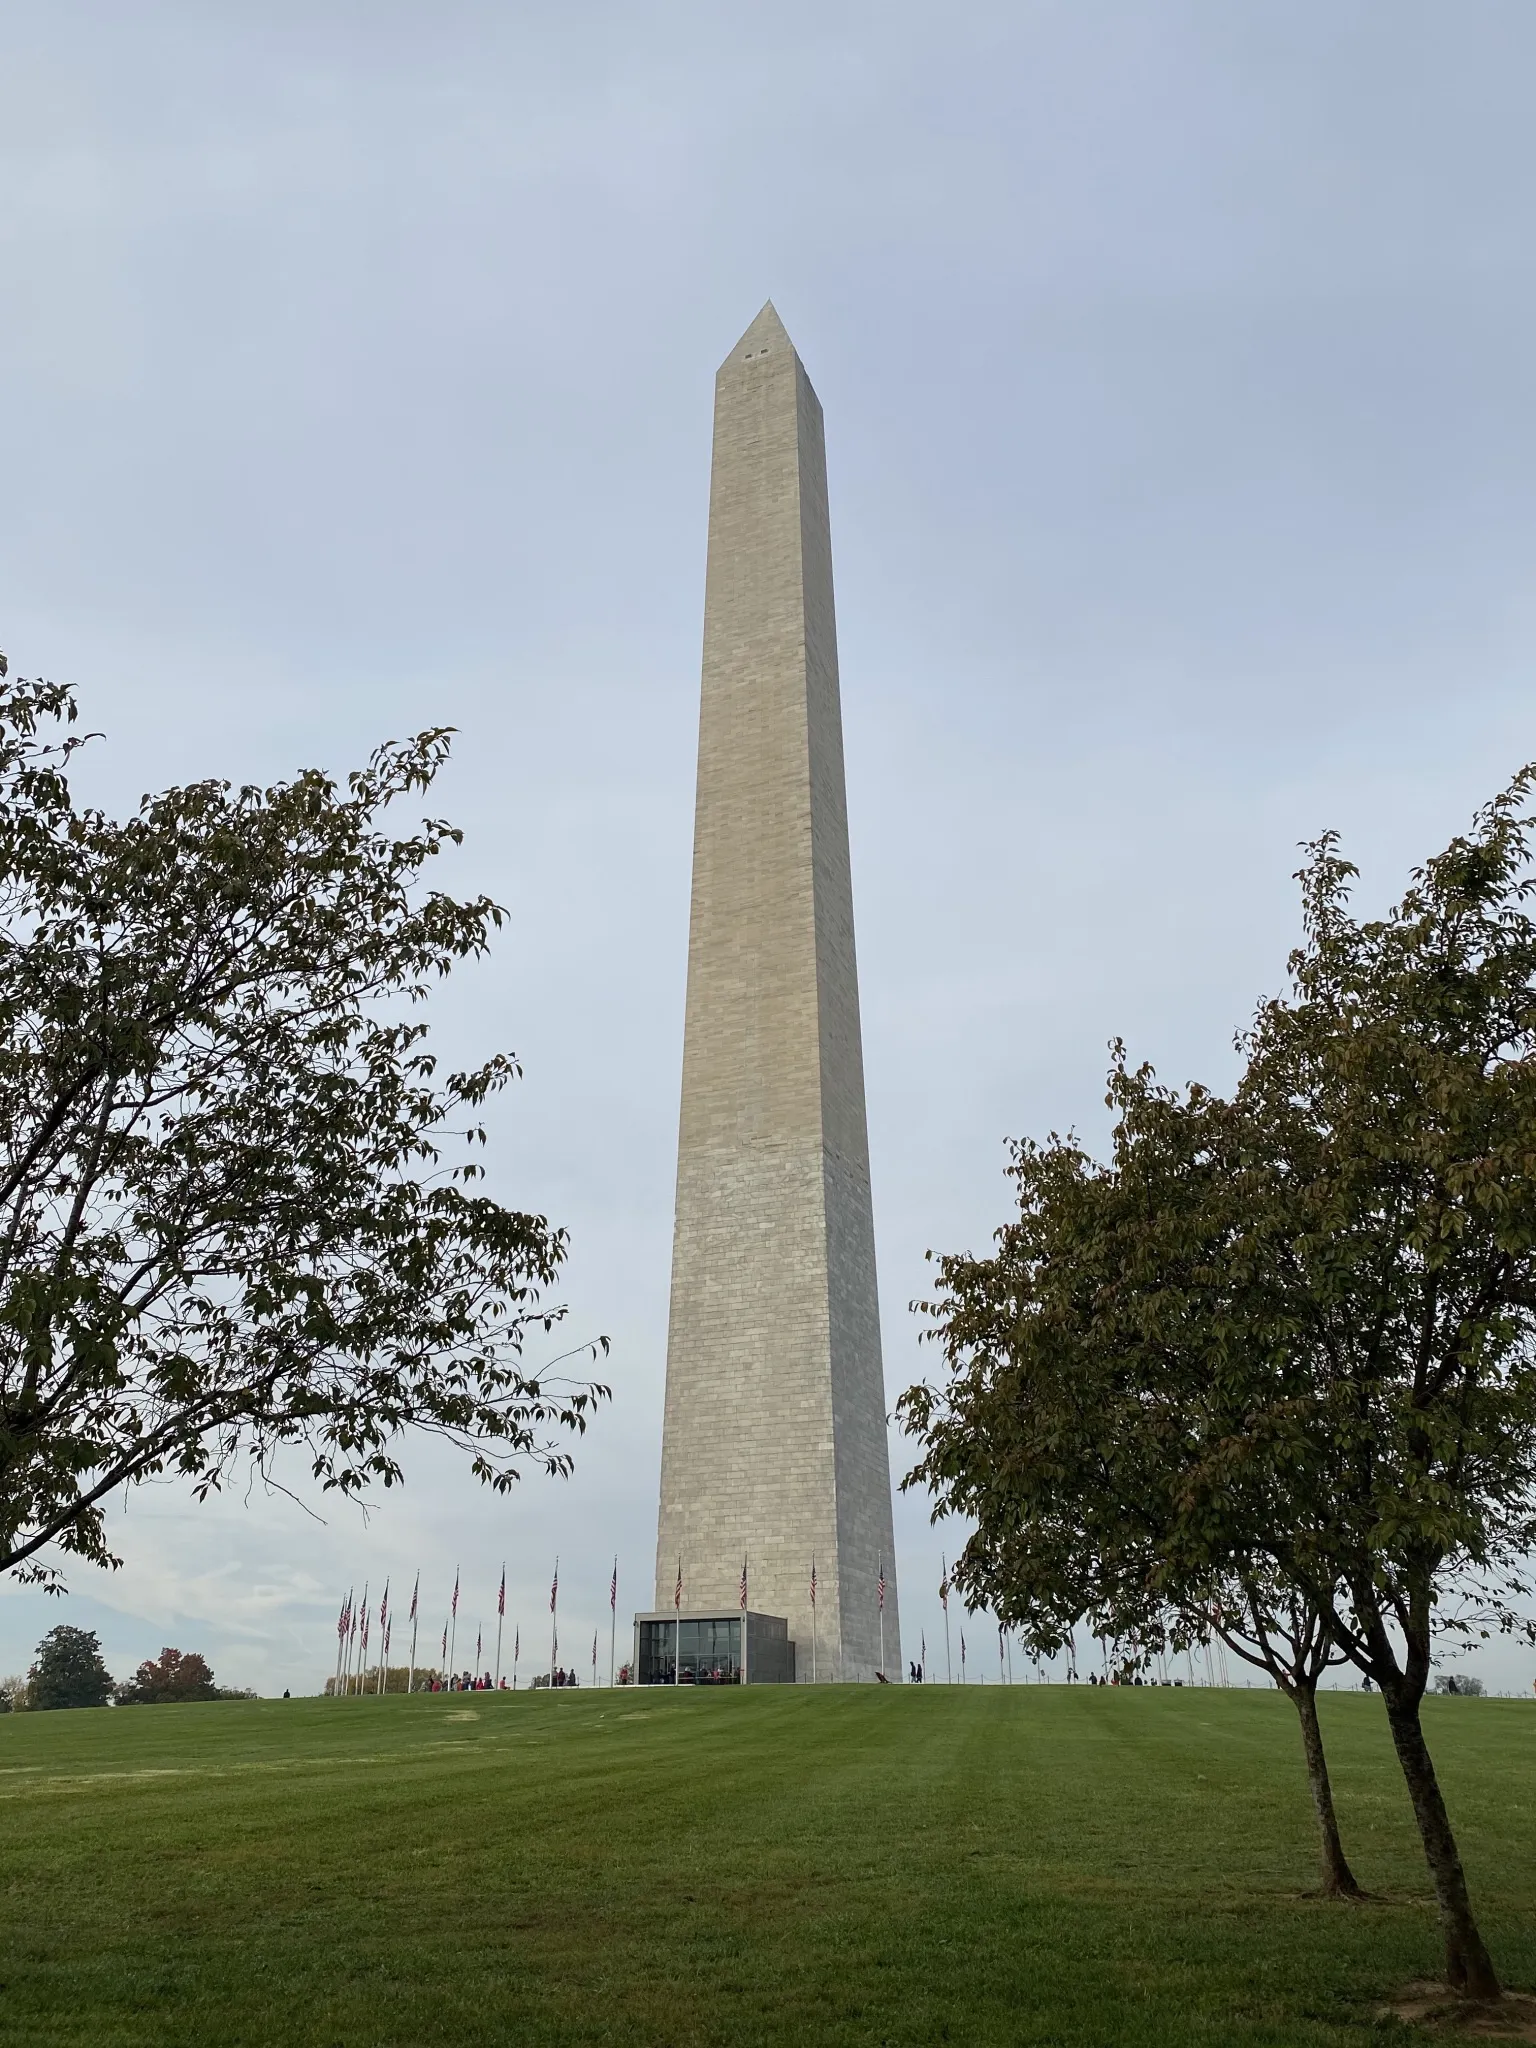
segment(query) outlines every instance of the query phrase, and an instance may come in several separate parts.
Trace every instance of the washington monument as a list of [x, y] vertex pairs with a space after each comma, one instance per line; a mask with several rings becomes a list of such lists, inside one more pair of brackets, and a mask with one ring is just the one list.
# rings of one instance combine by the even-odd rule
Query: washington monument
[[857, 983], [823, 427], [820, 403], [773, 305], [767, 304], [726, 359], [716, 379], [689, 958], [656, 1582], [657, 1610], [671, 1610], [681, 1571], [683, 1612], [735, 1610], [745, 1564], [751, 1608], [787, 1618], [800, 1682], [874, 1679], [880, 1660], [879, 1576], [884, 1568], [884, 1669], [902, 1673]]

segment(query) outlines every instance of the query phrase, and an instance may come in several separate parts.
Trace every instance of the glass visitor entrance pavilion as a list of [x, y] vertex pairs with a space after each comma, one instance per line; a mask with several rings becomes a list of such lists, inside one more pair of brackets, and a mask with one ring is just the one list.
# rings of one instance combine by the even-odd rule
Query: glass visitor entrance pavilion
[[729, 1611], [699, 1614], [650, 1613], [635, 1616], [635, 1671], [638, 1684], [713, 1685], [794, 1681], [794, 1644], [788, 1639], [786, 1619], [752, 1612]]

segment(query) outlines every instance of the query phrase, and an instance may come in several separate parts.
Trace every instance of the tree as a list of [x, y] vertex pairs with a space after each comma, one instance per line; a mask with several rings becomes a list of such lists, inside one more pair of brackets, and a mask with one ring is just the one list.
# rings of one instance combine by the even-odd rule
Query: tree
[[[386, 1666], [383, 1689], [385, 1693], [406, 1693], [413, 1668], [403, 1664]], [[442, 1675], [433, 1667], [418, 1665], [414, 1667], [414, 1691], [430, 1691], [433, 1680]], [[344, 1697], [349, 1683], [344, 1676], [339, 1684], [333, 1675], [325, 1680], [322, 1697]], [[377, 1692], [378, 1670], [376, 1664], [372, 1668], [361, 1690], [365, 1696]]]
[[31, 1710], [106, 1706], [112, 1694], [112, 1681], [100, 1655], [99, 1640], [96, 1633], [61, 1624], [48, 1632], [37, 1647], [36, 1660], [28, 1673], [27, 1704]]
[[158, 1660], [144, 1660], [132, 1679], [121, 1683], [114, 1690], [118, 1705], [186, 1702], [255, 1697], [251, 1692], [218, 1687], [213, 1672], [200, 1652], [185, 1653], [175, 1647], [164, 1647]]
[[381, 749], [341, 787], [318, 771], [266, 790], [210, 781], [148, 797], [124, 823], [76, 804], [67, 781], [75, 706], [67, 690], [43, 682], [0, 685], [0, 1568], [56, 1585], [47, 1545], [110, 1563], [101, 1508], [115, 1489], [163, 1472], [185, 1475], [202, 1498], [244, 1458], [268, 1478], [283, 1446], [298, 1446], [319, 1484], [347, 1495], [401, 1478], [396, 1442], [411, 1427], [436, 1432], [464, 1448], [479, 1479], [505, 1489], [526, 1461], [561, 1475], [602, 1389], [528, 1367], [523, 1342], [563, 1314], [544, 1297], [564, 1258], [565, 1236], [544, 1217], [503, 1207], [481, 1189], [482, 1106], [518, 1072], [506, 1055], [440, 1079], [419, 1007], [455, 962], [483, 954], [504, 913], [485, 897], [462, 902], [422, 884], [423, 869], [458, 833], [438, 819], [392, 837], [384, 812], [430, 787], [450, 744], [442, 729]]
[[1202, 1366], [1161, 1327], [1149, 1327], [1145, 1305], [1125, 1281], [1149, 1251], [1146, 1219], [1154, 1216], [1164, 1310], [1175, 1299], [1169, 1282], [1175, 1257], [1186, 1294], [1191, 1270], [1214, 1257], [1211, 1189], [1149, 1147], [1119, 1144], [1113, 1170], [1100, 1169], [1070, 1140], [1014, 1148], [1019, 1217], [999, 1232], [992, 1257], [943, 1259], [940, 1301], [924, 1304], [951, 1371], [944, 1388], [913, 1387], [897, 1406], [924, 1446], [924, 1457], [904, 1483], [930, 1486], [940, 1510], [972, 1518], [975, 1530], [955, 1564], [953, 1578], [971, 1608], [991, 1608], [1040, 1657], [1067, 1648], [1079, 1623], [1146, 1664], [1155, 1653], [1220, 1639], [1272, 1679], [1295, 1705], [1319, 1835], [1321, 1888], [1328, 1897], [1361, 1896], [1341, 1841], [1315, 1698], [1322, 1673], [1344, 1660], [1319, 1610], [1254, 1551], [1219, 1557], [1203, 1549], [1181, 1572], [1169, 1568], [1184, 1512], [1189, 1441], [1181, 1419], [1199, 1397]]
[[1536, 1536], [1536, 958], [1530, 808], [1536, 770], [1527, 769], [1447, 849], [1416, 870], [1402, 901], [1380, 920], [1356, 920], [1348, 897], [1355, 873], [1330, 834], [1315, 844], [1301, 876], [1307, 941], [1291, 958], [1291, 996], [1264, 1003], [1240, 1043], [1246, 1069], [1229, 1101], [1197, 1087], [1177, 1096], [1118, 1059], [1110, 1097], [1119, 1114], [1111, 1166], [1074, 1168], [1098, 1198], [1122, 1201], [1122, 1227], [1099, 1244], [1104, 1263], [1054, 1276], [1053, 1299], [1079, 1280], [1083, 1349], [1096, 1363], [1084, 1399], [1115, 1389], [1149, 1409], [1182, 1473], [1173, 1520], [1154, 1532], [1154, 1588], [1170, 1600], [1222, 1573], [1259, 1566], [1321, 1617], [1333, 1644], [1379, 1688], [1436, 1890], [1452, 1987], [1491, 1999], [1500, 1987], [1477, 1924], [1420, 1716], [1435, 1637], [1531, 1632], [1525, 1564]]

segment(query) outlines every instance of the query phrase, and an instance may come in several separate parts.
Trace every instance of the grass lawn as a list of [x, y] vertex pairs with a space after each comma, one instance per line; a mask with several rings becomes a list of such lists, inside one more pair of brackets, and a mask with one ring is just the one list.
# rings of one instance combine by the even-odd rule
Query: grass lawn
[[[1380, 1903], [1356, 1909], [1313, 1900], [1313, 1836], [1293, 1711], [1275, 1694], [1016, 1686], [390, 1697], [29, 1714], [0, 1719], [0, 2042], [115, 2044], [478, 2044], [1037, 2043], [1156, 2048], [1407, 2040], [1409, 2031], [1374, 2018], [1379, 1999], [1439, 1964], [1428, 1883], [1377, 1699], [1339, 1694], [1322, 1701], [1348, 1853]], [[1512, 1700], [1431, 1701], [1425, 1714], [1486, 1932], [1508, 1983], [1536, 1985], [1536, 1707]]]

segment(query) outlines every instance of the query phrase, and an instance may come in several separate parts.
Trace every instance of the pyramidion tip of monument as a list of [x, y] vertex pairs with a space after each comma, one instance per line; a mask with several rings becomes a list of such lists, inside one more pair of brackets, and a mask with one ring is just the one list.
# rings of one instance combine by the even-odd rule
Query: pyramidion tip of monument
[[731, 360], [784, 349], [793, 350], [793, 345], [772, 301], [768, 299], [731, 352]]

